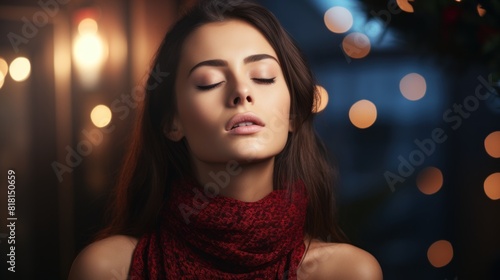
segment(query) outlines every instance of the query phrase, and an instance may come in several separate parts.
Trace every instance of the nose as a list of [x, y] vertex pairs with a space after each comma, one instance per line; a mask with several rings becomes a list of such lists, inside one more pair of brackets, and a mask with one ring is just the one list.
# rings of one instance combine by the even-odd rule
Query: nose
[[247, 95], [244, 99], [243, 98], [239, 96], [235, 97], [233, 101], [233, 105], [238, 105], [240, 103], [244, 103], [244, 101], [242, 100], [246, 100], [249, 103], [253, 103], [252, 100], [251, 96]]
[[235, 81], [235, 85], [232, 90], [229, 96], [228, 102], [230, 107], [234, 107], [239, 105], [243, 105], [247, 103], [253, 104], [254, 100], [249, 85], [242, 81]]

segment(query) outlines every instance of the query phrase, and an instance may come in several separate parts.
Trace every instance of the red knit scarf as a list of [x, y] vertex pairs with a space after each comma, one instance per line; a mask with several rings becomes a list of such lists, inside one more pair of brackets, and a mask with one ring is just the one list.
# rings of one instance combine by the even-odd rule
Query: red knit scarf
[[275, 190], [257, 202], [245, 202], [223, 196], [207, 197], [201, 186], [184, 182], [174, 185], [170, 199], [161, 212], [161, 222], [157, 230], [141, 237], [134, 252], [130, 270], [131, 279], [296, 279], [296, 271], [304, 253], [304, 227], [307, 203], [306, 191], [303, 183], [294, 183], [292, 196], [285, 190]]

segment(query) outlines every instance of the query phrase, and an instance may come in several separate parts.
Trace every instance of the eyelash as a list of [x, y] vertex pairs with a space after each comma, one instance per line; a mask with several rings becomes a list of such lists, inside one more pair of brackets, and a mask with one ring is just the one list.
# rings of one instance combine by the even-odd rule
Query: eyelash
[[259, 83], [264, 84], [273, 84], [275, 81], [276, 77], [274, 77], [272, 78], [267, 79], [261, 78], [255, 78], [251, 79]]
[[197, 86], [198, 89], [201, 90], [205, 91], [213, 89], [221, 85], [224, 82], [219, 82], [219, 83], [208, 85], [201, 86]]
[[[261, 84], [274, 84], [275, 82], [276, 77], [274, 77], [272, 78], [267, 79], [263, 78], [252, 78], [256, 83]], [[216, 88], [224, 83], [224, 81], [221, 82], [209, 85], [204, 85], [202, 86], [200, 85], [196, 87], [200, 90], [207, 91]]]

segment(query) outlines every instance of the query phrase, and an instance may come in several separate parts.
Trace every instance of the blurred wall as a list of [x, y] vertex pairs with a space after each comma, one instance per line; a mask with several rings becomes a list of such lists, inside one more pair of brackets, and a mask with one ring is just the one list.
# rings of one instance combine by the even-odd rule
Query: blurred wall
[[[93, 239], [95, 234], [102, 227], [103, 214], [125, 146], [127, 136], [135, 115], [134, 106], [129, 106], [127, 114], [115, 115], [106, 129], [95, 128], [90, 118], [90, 112], [99, 104], [124, 106], [126, 100], [142, 81], [149, 68], [149, 62], [169, 26], [177, 18], [178, 1], [50, 1], [1, 1], [0, 6], [0, 57], [10, 64], [19, 55], [28, 58], [31, 64], [31, 73], [26, 80], [17, 82], [6, 76], [0, 88], [0, 171], [6, 175], [9, 169], [16, 172], [16, 273], [12, 274], [6, 270], [7, 235], [5, 226], [0, 231], [0, 239], [2, 270], [0, 274], [2, 279], [65, 279], [75, 255]], [[94, 19], [98, 25], [98, 34], [105, 45], [105, 57], [99, 71], [81, 69], [75, 62], [72, 52], [79, 34], [78, 25], [86, 16]], [[6, 222], [7, 195], [5, 182], [2, 183], [0, 219]], [[99, 77], [90, 85], [84, 75]]]

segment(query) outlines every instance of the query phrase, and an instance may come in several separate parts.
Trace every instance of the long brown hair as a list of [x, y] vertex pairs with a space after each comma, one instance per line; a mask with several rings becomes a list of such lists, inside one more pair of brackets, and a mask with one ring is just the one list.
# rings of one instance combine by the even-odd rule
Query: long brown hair
[[308, 236], [326, 241], [345, 241], [344, 235], [337, 225], [333, 189], [336, 173], [329, 163], [324, 146], [314, 131], [313, 124], [316, 93], [315, 88], [315, 80], [302, 54], [293, 41], [274, 16], [266, 9], [254, 3], [240, 0], [210, 0], [203, 1], [184, 15], [170, 30], [159, 47], [152, 66], [152, 71], [169, 73], [160, 80], [158, 75], [152, 72], [148, 78], [144, 102], [140, 106], [135, 129], [132, 136], [131, 146], [125, 158], [117, 183], [111, 223], [103, 232], [101, 236], [108, 236], [112, 234], [124, 234], [138, 237], [156, 224], [158, 215], [163, 203], [168, 197], [172, 181], [192, 172], [186, 141], [171, 142], [164, 136], [164, 131], [170, 131], [176, 110], [176, 102], [174, 86], [181, 50], [186, 37], [195, 29], [204, 24], [231, 19], [243, 20], [258, 29], [266, 38], [277, 54], [290, 93], [291, 101], [290, 116], [294, 129], [289, 135], [285, 148], [275, 157], [274, 186], [283, 186], [285, 182], [303, 181], [307, 188], [309, 200], [305, 229]]

